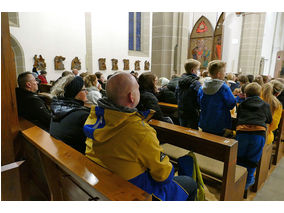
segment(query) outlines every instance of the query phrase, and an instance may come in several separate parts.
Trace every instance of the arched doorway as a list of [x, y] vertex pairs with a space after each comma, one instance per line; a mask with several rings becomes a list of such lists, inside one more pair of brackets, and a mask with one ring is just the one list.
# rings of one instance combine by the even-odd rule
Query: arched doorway
[[192, 58], [197, 60], [201, 62], [201, 69], [206, 69], [209, 61], [211, 61], [212, 54], [213, 36], [213, 30], [212, 26], [210, 22], [205, 16], [201, 16], [201, 17], [196, 23], [194, 26], [190, 36], [188, 55], [188, 58]]
[[16, 70], [17, 76], [21, 73], [26, 71], [25, 64], [24, 52], [23, 49], [18, 41], [14, 36], [10, 34], [11, 42], [11, 46], [14, 53], [14, 57], [16, 66]]

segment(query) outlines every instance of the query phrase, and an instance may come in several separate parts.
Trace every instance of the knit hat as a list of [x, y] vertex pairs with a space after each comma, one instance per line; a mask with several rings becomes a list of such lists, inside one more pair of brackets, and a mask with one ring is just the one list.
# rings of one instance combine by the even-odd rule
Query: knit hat
[[64, 97], [70, 98], [74, 98], [81, 90], [83, 87], [84, 83], [83, 79], [79, 76], [76, 76], [70, 83], [65, 86], [64, 91]]

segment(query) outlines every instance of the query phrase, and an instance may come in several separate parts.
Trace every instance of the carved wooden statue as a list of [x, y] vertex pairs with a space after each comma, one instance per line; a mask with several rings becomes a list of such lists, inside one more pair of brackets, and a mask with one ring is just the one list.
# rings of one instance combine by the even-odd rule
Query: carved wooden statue
[[135, 61], [135, 70], [140, 70], [140, 60], [136, 60], [138, 61]]
[[65, 69], [64, 66], [63, 62], [65, 59], [65, 57], [61, 56], [56, 56], [54, 59], [55, 70], [64, 70]]
[[71, 70], [75, 69], [80, 70], [81, 70], [81, 63], [79, 59], [77, 58], [79, 57], [76, 57], [72, 60], [71, 65]]
[[144, 70], [149, 70], [150, 62], [149, 61], [145, 61], [144, 64]]
[[45, 70], [46, 68], [45, 58], [44, 60], [43, 58], [40, 54], [38, 59], [37, 55], [36, 55], [33, 57], [34, 61], [34, 65], [32, 65], [38, 69], [36, 70]]
[[118, 70], [118, 64], [117, 66], [118, 60], [116, 59], [111, 59], [112, 63], [112, 70]]
[[107, 59], [103, 58], [100, 58], [98, 59], [99, 63], [99, 70], [106, 70], [106, 66], [105, 61]]
[[129, 59], [123, 59], [124, 66], [123, 70], [129, 70]]

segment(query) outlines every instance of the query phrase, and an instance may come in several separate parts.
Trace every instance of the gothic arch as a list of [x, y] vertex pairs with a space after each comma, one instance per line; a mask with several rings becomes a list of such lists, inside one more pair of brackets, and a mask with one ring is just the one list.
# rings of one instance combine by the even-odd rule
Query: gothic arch
[[213, 46], [212, 48], [213, 52], [212, 56], [212, 60], [220, 60], [222, 59], [222, 55], [223, 39], [223, 25], [225, 16], [223, 11], [219, 18], [215, 28], [214, 35]]
[[22, 47], [16, 38], [11, 34], [10, 33], [11, 42], [11, 46], [14, 53], [14, 56], [16, 67], [17, 76], [21, 73], [26, 71], [25, 66], [25, 61], [24, 52]]
[[210, 22], [205, 16], [201, 16], [197, 22], [195, 24], [191, 33], [189, 43], [188, 58], [192, 58], [197, 60], [201, 62], [201, 68], [205, 70], [207, 66], [209, 61], [211, 61], [212, 54], [213, 36], [213, 30], [212, 26]]

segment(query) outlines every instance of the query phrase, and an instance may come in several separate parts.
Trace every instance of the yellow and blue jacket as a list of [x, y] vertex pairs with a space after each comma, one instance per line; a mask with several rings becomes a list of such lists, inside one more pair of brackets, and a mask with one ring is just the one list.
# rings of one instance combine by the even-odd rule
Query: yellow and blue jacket
[[188, 199], [188, 193], [173, 180], [174, 174], [174, 169], [167, 156], [163, 153], [163, 149], [159, 146], [159, 142], [156, 136], [156, 132], [147, 122], [155, 112], [151, 110], [141, 113], [136, 110], [115, 105], [109, 102], [108, 99], [100, 99], [97, 106], [92, 106], [90, 114], [85, 123], [84, 130], [86, 137], [86, 156], [95, 162], [117, 174], [152, 195], [161, 200], [167, 201], [184, 200]]

